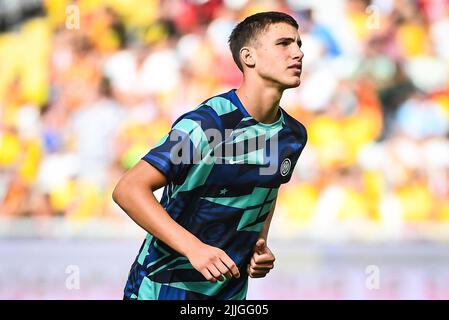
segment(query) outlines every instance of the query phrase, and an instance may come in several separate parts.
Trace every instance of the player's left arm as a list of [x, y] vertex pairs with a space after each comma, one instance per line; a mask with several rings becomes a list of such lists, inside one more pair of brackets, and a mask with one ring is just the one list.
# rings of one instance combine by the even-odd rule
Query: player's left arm
[[276, 197], [273, 202], [270, 212], [267, 217], [262, 230], [259, 235], [258, 239], [253, 250], [253, 254], [250, 262], [247, 267], [247, 271], [248, 275], [252, 278], [258, 278], [265, 277], [268, 272], [274, 267], [275, 256], [267, 246], [267, 241], [268, 233], [275, 208], [277, 197]]

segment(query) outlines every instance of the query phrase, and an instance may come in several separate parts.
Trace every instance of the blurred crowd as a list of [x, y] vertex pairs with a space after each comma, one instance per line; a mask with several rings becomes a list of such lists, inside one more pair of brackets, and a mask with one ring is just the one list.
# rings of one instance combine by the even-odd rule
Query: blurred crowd
[[351, 237], [364, 240], [417, 238], [423, 232], [434, 239], [448, 239], [449, 211], [449, 44], [449, 0], [335, 0], [329, 1], [175, 0], [106, 0], [46, 1], [42, 4], [44, 13], [0, 34], [0, 219], [7, 220], [29, 217], [40, 219], [59, 217], [78, 223], [94, 218], [118, 220], [129, 218], [112, 202], [111, 193], [120, 176], [150, 150], [169, 129], [173, 121], [183, 113], [194, 108], [206, 98], [239, 86], [242, 76], [232, 59], [227, 41], [233, 27], [246, 16], [257, 12], [274, 10], [289, 13], [299, 22], [304, 54], [302, 84], [298, 88], [286, 90], [280, 105], [307, 127], [309, 139], [290, 183], [281, 188], [272, 231], [279, 237], [306, 236], [337, 239]]

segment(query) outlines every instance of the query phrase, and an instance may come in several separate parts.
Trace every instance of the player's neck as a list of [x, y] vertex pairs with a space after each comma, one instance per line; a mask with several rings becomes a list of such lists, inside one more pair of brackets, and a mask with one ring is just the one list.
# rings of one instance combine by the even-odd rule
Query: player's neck
[[282, 94], [278, 89], [264, 86], [259, 86], [253, 83], [250, 84], [244, 80], [241, 86], [235, 91], [238, 97], [249, 114], [256, 120], [263, 123], [268, 124], [274, 123], [278, 120], [279, 104]]

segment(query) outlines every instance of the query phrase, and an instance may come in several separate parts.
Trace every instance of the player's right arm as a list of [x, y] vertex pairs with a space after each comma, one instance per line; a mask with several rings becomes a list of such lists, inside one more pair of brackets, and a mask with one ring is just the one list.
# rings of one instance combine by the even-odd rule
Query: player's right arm
[[233, 260], [221, 249], [205, 244], [190, 232], [175, 221], [161, 205], [155, 197], [153, 192], [164, 186], [168, 183], [166, 176], [153, 166], [145, 161], [141, 159], [136, 165], [126, 172], [116, 185], [112, 195], [114, 201], [127, 213], [129, 217], [145, 230], [153, 235], [181, 254], [187, 257], [194, 268], [202, 274], [208, 281], [215, 282], [222, 279], [221, 275], [239, 277], [239, 271]]

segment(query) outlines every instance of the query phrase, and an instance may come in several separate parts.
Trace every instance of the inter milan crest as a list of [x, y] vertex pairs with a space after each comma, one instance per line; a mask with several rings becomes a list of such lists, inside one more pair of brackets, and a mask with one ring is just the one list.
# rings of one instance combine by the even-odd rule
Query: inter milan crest
[[291, 167], [291, 162], [289, 158], [285, 158], [282, 163], [280, 167], [280, 172], [282, 176], [286, 176], [289, 172]]

